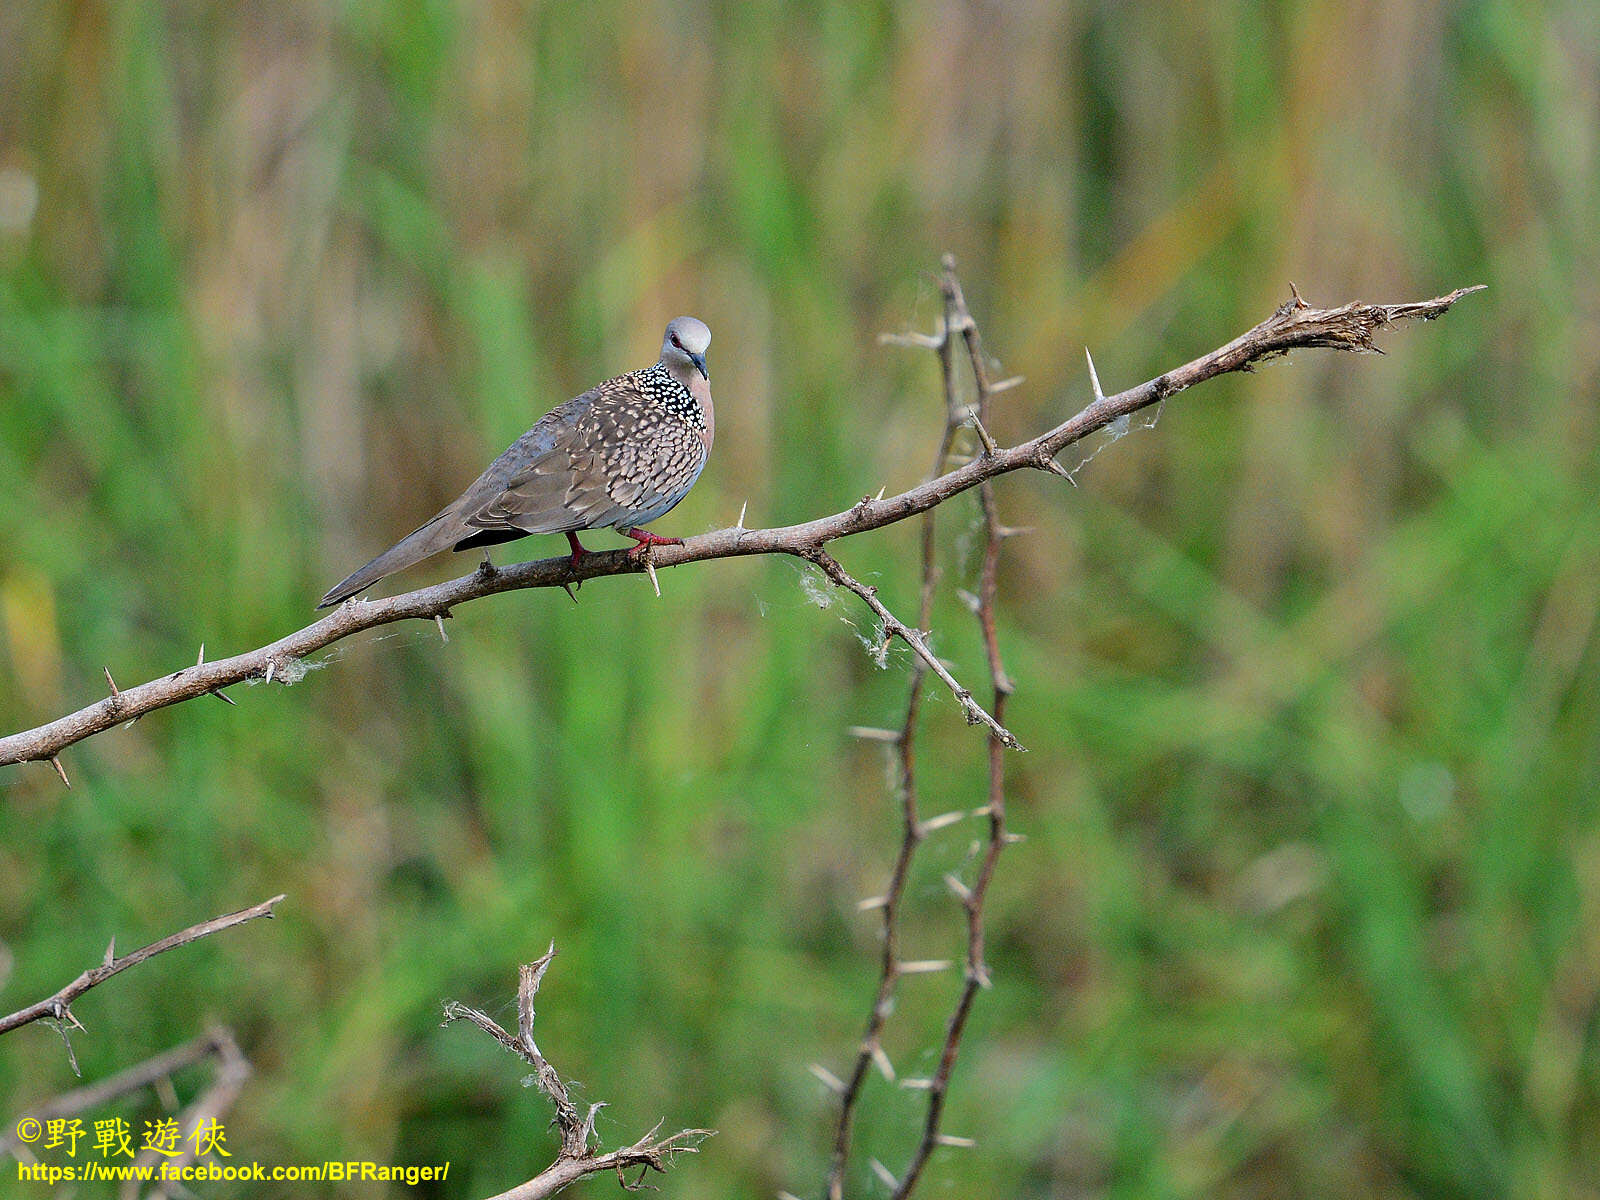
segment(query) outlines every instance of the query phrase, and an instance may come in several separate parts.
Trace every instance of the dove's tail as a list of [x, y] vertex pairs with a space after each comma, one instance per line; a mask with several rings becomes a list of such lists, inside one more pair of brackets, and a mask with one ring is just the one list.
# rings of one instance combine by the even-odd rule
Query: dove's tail
[[452, 546], [468, 533], [447, 509], [330, 589], [318, 605], [318, 609], [333, 606], [358, 593], [382, 579]]

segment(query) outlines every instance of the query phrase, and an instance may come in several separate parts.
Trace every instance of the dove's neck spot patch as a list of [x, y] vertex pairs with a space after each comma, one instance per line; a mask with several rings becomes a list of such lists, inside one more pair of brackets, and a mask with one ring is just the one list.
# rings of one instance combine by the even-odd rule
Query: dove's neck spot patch
[[670, 414], [702, 432], [706, 429], [705, 414], [689, 389], [671, 375], [665, 366], [658, 363], [637, 373], [636, 383], [641, 393], [651, 400], [664, 406]]

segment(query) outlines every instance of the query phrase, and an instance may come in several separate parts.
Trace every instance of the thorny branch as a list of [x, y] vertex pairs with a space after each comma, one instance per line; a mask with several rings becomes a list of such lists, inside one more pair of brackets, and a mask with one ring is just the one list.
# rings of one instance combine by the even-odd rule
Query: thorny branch
[[121, 957], [115, 956], [115, 938], [108, 946], [101, 964], [85, 971], [50, 997], [0, 1018], [0, 1035], [36, 1021], [45, 1020], [54, 1022], [67, 1044], [67, 1051], [75, 1074], [78, 1068], [67, 1033], [68, 1028], [81, 1031], [85, 1028], [71, 1011], [71, 1005], [86, 992], [115, 975], [160, 954], [261, 917], [273, 917], [275, 905], [286, 898], [281, 894], [264, 902], [234, 913], [212, 918], [170, 935]]
[[898, 637], [911, 647], [925, 668], [932, 671], [950, 690], [963, 709], [969, 724], [985, 724], [1004, 747], [1020, 750], [1025, 748], [994, 716], [980, 706], [968, 690], [958, 682], [929, 646], [923, 631], [909, 628], [892, 613], [878, 597], [877, 589], [862, 583], [851, 575], [824, 549], [807, 550], [802, 556], [818, 566], [829, 580], [859, 596], [880, 620], [885, 636]]
[[[1007, 700], [1014, 688], [1001, 659], [994, 622], [1000, 542], [1011, 532], [999, 522], [990, 478], [978, 485], [984, 536], [978, 591], [970, 600], [980, 627], [993, 692], [987, 803], [973, 814], [988, 818], [988, 840], [975, 883], [970, 888], [951, 875], [947, 881], [965, 910], [968, 941], [963, 985], [948, 1023], [936, 1072], [930, 1080], [901, 1080], [902, 1086], [925, 1088], [929, 1094], [921, 1139], [900, 1178], [874, 1159], [873, 1168], [897, 1200], [910, 1196], [933, 1150], [940, 1145], [970, 1145], [969, 1141], [941, 1133], [945, 1098], [970, 1010], [979, 990], [990, 983], [985, 959], [983, 906], [999, 854], [1011, 837], [1005, 829], [1004, 781], [1006, 738], [1003, 722]], [[959, 811], [922, 821], [918, 804], [915, 741], [926, 668], [940, 670], [940, 663], [908, 638], [921, 657], [913, 666], [905, 717], [898, 731], [857, 731], [893, 741], [898, 753], [902, 837], [887, 891], [862, 905], [881, 909], [882, 949], [878, 987], [849, 1080], [839, 1085], [841, 1096], [827, 1186], [828, 1200], [842, 1200], [855, 1117], [869, 1068], [875, 1064], [892, 1083], [896, 1077], [881, 1040], [900, 977], [918, 970], [949, 965], [941, 962], [909, 962], [899, 957], [898, 917], [911, 866], [919, 844], [931, 832], [968, 815]], [[900, 339], [935, 349], [940, 363], [947, 419], [931, 477], [941, 476], [962, 426], [973, 425], [981, 443], [992, 453], [994, 444], [987, 434], [992, 397], [1018, 380], [991, 381], [977, 325], [967, 308], [952, 257], [945, 256], [941, 281], [944, 308], [942, 329], [935, 338]], [[930, 508], [923, 517], [919, 627], [927, 629], [939, 576], [935, 555], [935, 510]], [[961, 405], [955, 360], [955, 338], [964, 341], [977, 399], [970, 409]], [[860, 595], [860, 584], [845, 582]]]
[[[561, 1148], [555, 1161], [539, 1174], [490, 1200], [537, 1200], [554, 1195], [569, 1184], [589, 1175], [615, 1170], [624, 1188], [637, 1191], [648, 1171], [663, 1172], [677, 1153], [696, 1153], [701, 1142], [714, 1131], [702, 1129], [683, 1130], [659, 1139], [660, 1122], [636, 1142], [606, 1153], [595, 1146], [595, 1119], [603, 1104], [591, 1103], [586, 1114], [580, 1114], [563, 1079], [542, 1053], [533, 1038], [534, 998], [556, 951], [553, 942], [543, 957], [520, 968], [518, 996], [518, 1032], [512, 1035], [484, 1012], [451, 1000], [444, 1005], [444, 1025], [463, 1019], [483, 1029], [504, 1047], [534, 1068], [534, 1080], [555, 1107], [555, 1122], [561, 1134]], [[639, 1179], [630, 1184], [623, 1173], [634, 1166], [640, 1169]]]
[[[1005, 784], [1005, 745], [993, 734], [988, 741], [987, 803], [973, 814], [987, 817], [988, 836], [976, 879], [969, 888], [953, 877], [947, 880], [963, 905], [968, 932], [964, 982], [947, 1025], [938, 1065], [928, 1087], [929, 1097], [922, 1136], [911, 1160], [893, 1192], [894, 1200], [903, 1200], [912, 1193], [933, 1150], [940, 1145], [969, 1145], [969, 1141], [941, 1133], [944, 1103], [966, 1023], [978, 991], [991, 983], [985, 952], [984, 904], [1000, 853], [1013, 836], [1006, 831]], [[996, 603], [1000, 544], [1009, 532], [1000, 522], [991, 480], [984, 480], [978, 487], [984, 532], [984, 549], [974, 609], [983, 641], [992, 691], [992, 708], [996, 721], [1002, 721], [1014, 685], [1003, 665], [996, 629]], [[962, 330], [977, 393], [977, 429], [985, 430], [996, 385], [991, 382], [976, 322], [970, 317], [952, 259], [946, 258], [944, 281], [948, 327]]]
[[[1109, 396], [1101, 394], [1074, 416], [1036, 438], [1000, 449], [978, 420], [983, 453], [897, 496], [865, 497], [845, 511], [796, 525], [762, 529], [729, 528], [689, 538], [681, 546], [654, 547], [650, 560], [642, 564], [620, 551], [588, 555], [575, 567], [566, 555], [496, 569], [486, 564], [470, 575], [384, 599], [348, 601], [329, 615], [267, 646], [212, 662], [199, 661], [168, 676], [111, 694], [94, 704], [30, 730], [0, 738], [0, 765], [47, 761], [67, 780], [58, 756], [64, 748], [154, 710], [202, 696], [247, 680], [287, 682], [286, 670], [310, 654], [361, 631], [412, 618], [442, 622], [456, 605], [499, 592], [538, 587], [568, 587], [593, 578], [755, 554], [788, 554], [816, 561], [827, 543], [906, 520], [1001, 475], [1027, 469], [1069, 474], [1055, 459], [1065, 448], [1117, 420], [1196, 384], [1308, 346], [1375, 352], [1374, 333], [1400, 320], [1436, 318], [1478, 287], [1469, 287], [1426, 301], [1393, 305], [1350, 304], [1334, 309], [1316, 309], [1294, 294], [1266, 320], [1224, 346], [1142, 384]], [[988, 724], [992, 735], [999, 722], [974, 702], [962, 704], [970, 722]]]

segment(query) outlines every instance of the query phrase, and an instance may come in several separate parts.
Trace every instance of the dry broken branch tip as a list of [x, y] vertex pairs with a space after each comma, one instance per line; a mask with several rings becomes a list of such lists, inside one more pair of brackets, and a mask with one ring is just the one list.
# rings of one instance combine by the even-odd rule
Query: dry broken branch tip
[[[687, 1129], [659, 1138], [660, 1122], [634, 1143], [606, 1153], [598, 1148], [594, 1125], [603, 1102], [594, 1103], [581, 1115], [563, 1078], [541, 1052], [533, 1036], [534, 1000], [556, 952], [553, 941], [544, 955], [519, 969], [518, 1032], [513, 1035], [482, 1011], [452, 1000], [443, 1005], [444, 1026], [462, 1019], [482, 1029], [513, 1054], [534, 1068], [534, 1081], [553, 1106], [562, 1144], [554, 1162], [539, 1174], [491, 1199], [496, 1200], [542, 1200], [581, 1178], [614, 1170], [626, 1190], [638, 1190], [647, 1172], [664, 1172], [677, 1154], [697, 1152], [701, 1143], [715, 1131], [704, 1129]], [[639, 1167], [640, 1180], [630, 1184], [622, 1172]]]

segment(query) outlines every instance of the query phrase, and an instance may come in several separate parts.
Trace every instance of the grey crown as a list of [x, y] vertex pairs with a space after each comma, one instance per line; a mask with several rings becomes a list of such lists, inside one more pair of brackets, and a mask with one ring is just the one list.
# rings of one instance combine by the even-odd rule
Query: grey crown
[[[490, 546], [532, 534], [567, 533], [603, 528], [633, 530], [661, 517], [681, 501], [701, 474], [714, 438], [714, 414], [705, 359], [711, 336], [708, 327], [695, 317], [681, 316], [666, 326], [659, 362], [606, 381], [548, 413], [497, 458], [459, 498], [405, 538], [331, 589], [317, 607], [336, 605], [387, 576], [440, 552]], [[572, 535], [574, 559], [584, 552]]]

